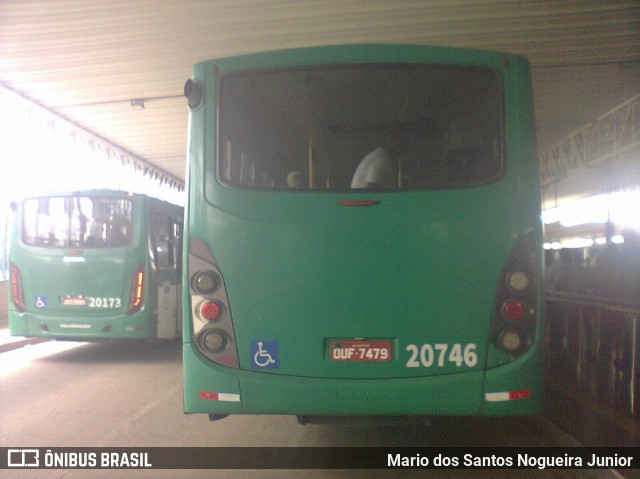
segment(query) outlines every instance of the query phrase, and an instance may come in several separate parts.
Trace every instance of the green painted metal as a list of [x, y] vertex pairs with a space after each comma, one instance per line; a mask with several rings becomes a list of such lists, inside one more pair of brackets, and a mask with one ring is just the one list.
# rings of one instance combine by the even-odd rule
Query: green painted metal
[[[540, 208], [529, 65], [523, 57], [494, 52], [406, 45], [351, 45], [289, 50], [208, 61], [196, 65], [191, 79], [204, 87], [204, 104], [191, 110], [185, 244], [197, 239], [207, 245], [225, 281], [239, 361], [238, 368], [218, 365], [204, 357], [195, 346], [189, 290], [188, 245], [185, 249], [183, 301], [185, 412], [216, 414], [404, 415], [475, 414], [505, 415], [539, 413], [541, 405], [541, 300], [536, 304], [536, 335], [526, 354], [514, 358], [495, 349], [490, 332], [497, 286], [512, 249], [527, 234], [535, 235], [537, 264], [541, 260]], [[224, 75], [241, 71], [358, 63], [377, 64], [431, 64], [495, 68], [503, 78], [505, 169], [500, 181], [477, 187], [424, 191], [293, 191], [239, 188], [221, 181], [217, 174], [218, 82]], [[391, 362], [336, 362], [330, 358], [330, 342], [359, 338], [391, 342]], [[278, 343], [278, 368], [259, 370], [254, 363], [255, 341]], [[488, 403], [485, 393], [530, 389], [530, 399]], [[345, 200], [372, 200], [376, 206], [350, 208], [340, 203]], [[218, 401], [212, 393], [230, 395]], [[540, 288], [541, 266], [535, 279]]]

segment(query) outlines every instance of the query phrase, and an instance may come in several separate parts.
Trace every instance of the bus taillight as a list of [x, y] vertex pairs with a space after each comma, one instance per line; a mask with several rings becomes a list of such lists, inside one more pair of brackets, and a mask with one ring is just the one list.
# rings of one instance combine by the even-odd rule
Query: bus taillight
[[215, 292], [218, 287], [220, 283], [219, 277], [214, 272], [210, 271], [202, 271], [193, 275], [191, 282], [193, 289], [200, 294], [205, 295], [211, 294]]
[[12, 299], [14, 305], [19, 312], [26, 312], [26, 306], [24, 298], [24, 292], [22, 280], [21, 273], [18, 267], [11, 263], [10, 270], [10, 276]]
[[228, 335], [224, 331], [217, 329], [211, 329], [206, 332], [203, 336], [202, 343], [205, 348], [211, 353], [216, 354], [223, 352], [226, 348], [228, 341]]
[[502, 308], [502, 312], [505, 318], [511, 320], [518, 320], [524, 318], [525, 314], [526, 314], [525, 307], [522, 301], [517, 300], [513, 299], [509, 299], [504, 303]]
[[525, 345], [525, 340], [522, 333], [518, 330], [507, 329], [500, 332], [496, 338], [495, 343], [498, 348], [510, 354], [515, 355], [523, 349]]
[[216, 301], [211, 301], [205, 300], [199, 304], [196, 310], [196, 314], [201, 318], [207, 321], [215, 321], [219, 319], [222, 315], [223, 309], [220, 303]]
[[495, 304], [495, 311], [491, 329], [491, 336], [494, 346], [514, 358], [524, 353], [533, 342], [536, 331], [536, 324], [538, 293], [537, 269], [534, 238], [533, 233], [524, 236], [516, 243], [508, 259], [500, 279], [496, 293]]
[[144, 284], [144, 264], [140, 264], [132, 276], [130, 291], [129, 303], [127, 311], [128, 314], [132, 314], [140, 310], [143, 304]]
[[191, 325], [193, 329], [193, 340], [200, 353], [212, 361], [225, 366], [238, 367], [238, 357], [234, 331], [224, 280], [208, 247], [203, 241], [191, 239], [189, 249], [189, 293], [191, 304]]

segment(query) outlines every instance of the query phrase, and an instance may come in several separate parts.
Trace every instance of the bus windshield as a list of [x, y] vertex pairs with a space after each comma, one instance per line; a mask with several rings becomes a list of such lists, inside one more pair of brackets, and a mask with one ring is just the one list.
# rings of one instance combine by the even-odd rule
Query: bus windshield
[[58, 196], [25, 199], [23, 204], [22, 233], [23, 242], [28, 245], [53, 248], [58, 247], [107, 248], [125, 246], [131, 243], [133, 231], [132, 210], [132, 200], [125, 198], [91, 197], [86, 196]]
[[402, 64], [396, 65], [361, 64], [229, 73], [220, 79], [218, 178], [225, 183], [244, 188], [283, 189], [306, 191], [376, 188], [389, 191], [461, 188], [486, 184], [499, 180], [504, 172], [502, 78], [498, 70], [489, 68]]

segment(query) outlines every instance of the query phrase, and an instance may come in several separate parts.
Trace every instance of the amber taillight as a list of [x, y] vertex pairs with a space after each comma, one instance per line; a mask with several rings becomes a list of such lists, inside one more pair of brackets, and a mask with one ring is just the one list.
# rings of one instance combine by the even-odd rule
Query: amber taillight
[[26, 306], [24, 298], [24, 293], [23, 284], [22, 280], [21, 273], [18, 267], [11, 263], [10, 270], [10, 279], [12, 299], [14, 305], [19, 312], [26, 312]]
[[131, 281], [129, 301], [127, 312], [128, 314], [132, 314], [140, 310], [143, 304], [144, 286], [145, 273], [144, 272], [144, 264], [140, 264], [135, 271], [132, 277]]

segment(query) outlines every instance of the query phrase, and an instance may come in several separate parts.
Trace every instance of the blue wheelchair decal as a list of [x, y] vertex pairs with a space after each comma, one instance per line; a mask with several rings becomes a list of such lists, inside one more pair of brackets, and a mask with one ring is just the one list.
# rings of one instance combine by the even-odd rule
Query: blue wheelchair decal
[[279, 341], [257, 340], [252, 340], [250, 343], [251, 365], [251, 369], [279, 369]]

